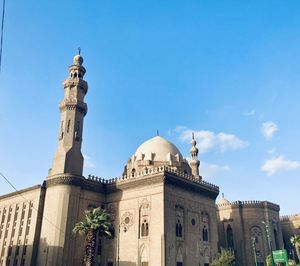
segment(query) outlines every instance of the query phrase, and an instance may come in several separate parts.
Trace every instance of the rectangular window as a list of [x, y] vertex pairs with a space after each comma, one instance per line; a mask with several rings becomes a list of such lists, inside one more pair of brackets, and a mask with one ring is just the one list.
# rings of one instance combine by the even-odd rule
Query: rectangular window
[[68, 120], [67, 125], [67, 133], [69, 133], [70, 129], [70, 120]]
[[183, 262], [177, 262], [176, 266], [183, 266]]
[[142, 262], [141, 266], [148, 266], [148, 262]]
[[109, 262], [108, 261], [107, 266], [113, 266], [113, 262]]

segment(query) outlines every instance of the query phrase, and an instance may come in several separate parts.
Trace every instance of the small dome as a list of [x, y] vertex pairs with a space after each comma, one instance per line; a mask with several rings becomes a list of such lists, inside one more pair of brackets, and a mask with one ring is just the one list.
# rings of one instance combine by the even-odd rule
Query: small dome
[[231, 204], [230, 201], [225, 198], [224, 199], [224, 195], [217, 203], [219, 205], [227, 205]]
[[78, 54], [79, 55], [74, 56], [73, 61], [74, 64], [76, 65], [80, 65], [81, 66], [83, 62], [83, 57], [82, 56]]
[[176, 156], [180, 157], [177, 159], [182, 160], [183, 156], [182, 155], [176, 146], [170, 142], [159, 136], [157, 136], [145, 142], [139, 146], [134, 155], [134, 157], [135, 155], [137, 160], [141, 160], [144, 155], [145, 160], [146, 159], [156, 161], [169, 161], [170, 155]]

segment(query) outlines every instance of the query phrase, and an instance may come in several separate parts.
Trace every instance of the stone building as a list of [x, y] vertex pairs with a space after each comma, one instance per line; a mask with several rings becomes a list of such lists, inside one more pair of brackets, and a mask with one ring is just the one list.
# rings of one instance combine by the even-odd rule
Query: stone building
[[96, 265], [107, 266], [155, 266], [160, 265], [175, 266], [208, 266], [217, 254], [220, 246], [232, 249], [236, 254], [239, 265], [253, 265], [253, 254], [251, 248], [252, 238], [255, 238], [255, 248], [260, 252], [261, 264], [267, 253], [267, 242], [261, 221], [271, 222], [275, 241], [274, 248], [282, 247], [283, 243], [281, 226], [279, 216], [279, 205], [267, 202], [229, 202], [224, 199], [216, 205], [216, 199], [219, 193], [218, 187], [203, 180], [199, 173], [198, 150], [193, 136], [191, 140], [190, 161], [186, 160], [176, 146], [160, 136], [156, 136], [140, 145], [125, 165], [122, 177], [107, 180], [92, 176], [84, 177], [82, 173], [83, 169], [83, 157], [81, 151], [83, 132], [83, 121], [88, 109], [84, 99], [88, 89], [88, 84], [83, 78], [86, 71], [83, 65], [83, 58], [79, 55], [75, 55], [73, 64], [69, 68], [69, 76], [63, 83], [65, 96], [59, 106], [61, 115], [58, 138], [58, 144], [51, 168], [46, 179], [42, 184], [0, 197], [0, 265], [82, 265], [82, 260], [84, 241], [83, 237], [72, 235], [74, 224], [83, 218], [85, 210], [98, 206], [106, 208], [111, 214], [114, 220], [115, 236], [111, 239], [97, 238]]
[[280, 222], [279, 211], [279, 206], [267, 201], [238, 201], [230, 203], [229, 201], [224, 198], [223, 197], [217, 205], [217, 210], [219, 225], [219, 243], [222, 247], [233, 250], [235, 252], [238, 265], [255, 265], [254, 251], [256, 253], [257, 265], [265, 265], [266, 257], [269, 253], [268, 241], [266, 235], [266, 226], [269, 226], [271, 240], [272, 250], [282, 249], [283, 247], [282, 231]]
[[281, 219], [280, 223], [281, 223], [283, 235], [283, 239], [284, 245], [288, 252], [290, 257], [294, 259], [296, 255], [296, 252], [294, 248], [291, 244], [290, 241], [291, 236], [296, 235], [294, 234], [300, 235], [300, 214], [296, 214], [294, 215], [282, 216]]

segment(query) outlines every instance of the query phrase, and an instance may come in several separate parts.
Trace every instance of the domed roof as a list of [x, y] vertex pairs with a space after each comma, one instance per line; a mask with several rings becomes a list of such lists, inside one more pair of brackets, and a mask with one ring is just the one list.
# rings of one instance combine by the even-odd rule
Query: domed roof
[[223, 194], [222, 197], [217, 203], [219, 205], [226, 205], [231, 204], [230, 201], [225, 198]]
[[170, 142], [160, 136], [155, 136], [155, 137], [148, 140], [139, 146], [134, 155], [135, 156], [137, 160], [146, 159], [157, 161], [169, 161], [170, 156], [178, 156], [179, 161], [183, 159], [182, 155], [176, 146]]
[[74, 66], [75, 65], [77, 65], [81, 66], [83, 62], [83, 57], [79, 54], [77, 55], [75, 55], [73, 59]]

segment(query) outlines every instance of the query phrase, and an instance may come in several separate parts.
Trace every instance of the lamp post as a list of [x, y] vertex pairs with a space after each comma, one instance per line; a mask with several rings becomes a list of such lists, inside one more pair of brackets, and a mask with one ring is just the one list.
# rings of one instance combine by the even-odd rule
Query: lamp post
[[272, 266], [276, 266], [275, 265], [273, 257], [272, 248], [271, 241], [270, 230], [269, 226], [266, 222], [262, 221], [262, 223], [263, 223], [265, 227], [266, 233], [268, 244], [269, 249], [271, 257], [272, 265]]
[[256, 238], [254, 237], [252, 237], [252, 244], [254, 256], [255, 264], [255, 266], [258, 266], [257, 261], [256, 246], [255, 242], [256, 244]]
[[124, 223], [122, 222], [123, 223], [119, 223], [118, 227], [118, 231], [117, 246], [117, 266], [121, 265], [120, 264], [120, 238], [121, 226], [123, 227], [123, 231], [126, 232], [127, 230]]

